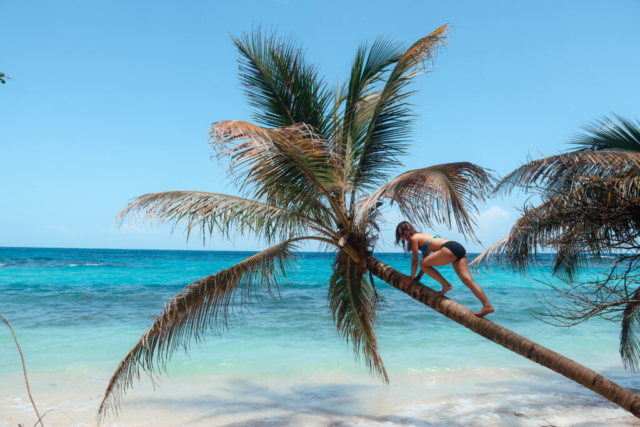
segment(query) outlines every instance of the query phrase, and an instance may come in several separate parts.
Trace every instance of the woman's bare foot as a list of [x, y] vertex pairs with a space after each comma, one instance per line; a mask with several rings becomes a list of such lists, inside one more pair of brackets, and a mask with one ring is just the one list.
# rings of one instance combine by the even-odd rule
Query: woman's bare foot
[[490, 305], [488, 306], [483, 306], [482, 310], [476, 313], [474, 313], [476, 316], [483, 317], [486, 315], [494, 312], [494, 308]]
[[442, 291], [438, 293], [441, 296], [443, 296], [453, 288], [452, 285], [446, 285], [448, 286], [443, 285], [443, 287]]

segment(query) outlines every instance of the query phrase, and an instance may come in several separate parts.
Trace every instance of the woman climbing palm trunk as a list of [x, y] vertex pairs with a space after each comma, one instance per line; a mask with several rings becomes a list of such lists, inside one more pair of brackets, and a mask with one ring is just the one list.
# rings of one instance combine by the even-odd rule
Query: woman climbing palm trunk
[[[197, 230], [204, 236], [215, 232], [227, 237], [251, 233], [270, 247], [233, 266], [192, 283], [164, 305], [163, 311], [120, 363], [112, 377], [99, 410], [100, 421], [111, 410], [117, 412], [122, 396], [143, 370], [152, 375], [164, 369], [173, 351], [203, 338], [208, 329], [219, 331], [227, 328], [230, 312], [263, 293], [273, 297], [296, 262], [295, 254], [302, 242], [315, 241], [335, 253], [328, 289], [328, 301], [338, 333], [353, 345], [355, 355], [363, 358], [371, 373], [389, 382], [375, 334], [379, 298], [368, 273], [372, 273], [395, 285], [398, 275], [370, 256], [377, 240], [378, 223], [383, 207], [395, 204], [403, 216], [415, 224], [427, 226], [437, 222], [457, 229], [473, 238], [475, 204], [483, 201], [494, 180], [484, 168], [467, 162], [441, 164], [404, 172], [394, 178], [410, 138], [414, 114], [408, 100], [412, 92], [408, 86], [418, 75], [423, 74], [446, 39], [448, 27], [443, 26], [408, 47], [382, 37], [359, 47], [346, 83], [334, 87], [322, 80], [315, 65], [306, 64], [302, 50], [292, 39], [256, 32], [233, 40], [241, 57], [239, 66], [240, 78], [253, 111], [254, 124], [246, 121], [223, 121], [212, 124], [211, 143], [220, 161], [227, 162], [227, 171], [240, 195], [187, 191], [174, 191], [144, 195], [131, 202], [119, 215], [121, 221], [138, 217], [148, 221], [185, 226], [189, 234]], [[410, 296], [423, 299], [439, 311], [479, 333], [494, 334], [507, 348], [522, 346], [521, 337], [478, 318], [443, 297], [435, 300], [414, 282], [409, 288]], [[628, 393], [615, 402], [629, 410], [635, 410]], [[552, 368], [571, 378], [573, 368], [560, 364]], [[533, 345], [526, 349], [537, 354]], [[468, 322], [467, 313], [476, 319]]]
[[[402, 290], [413, 280], [419, 280], [425, 273], [442, 285], [442, 291], [438, 294], [442, 296], [454, 288], [434, 267], [438, 267], [451, 264], [454, 270], [463, 283], [469, 288], [482, 304], [482, 309], [475, 315], [483, 317], [494, 312], [494, 309], [482, 288], [474, 281], [469, 270], [467, 252], [461, 244], [444, 238], [438, 235], [432, 235], [417, 232], [412, 224], [404, 220], [396, 227], [396, 245], [401, 243], [406, 251], [412, 251], [412, 263], [411, 276], [402, 281], [400, 289]], [[419, 250], [423, 255], [423, 261], [419, 261]], [[421, 272], [416, 275], [419, 265]]]
[[554, 371], [592, 390], [630, 412], [636, 417], [640, 417], [640, 397], [593, 371], [565, 357], [492, 322], [477, 316], [470, 310], [453, 301], [446, 298], [416, 281], [412, 281], [407, 287], [401, 290], [401, 285], [408, 277], [378, 260], [372, 257], [368, 257], [366, 263], [367, 267], [375, 276], [406, 293], [417, 300], [474, 332], [514, 352]]

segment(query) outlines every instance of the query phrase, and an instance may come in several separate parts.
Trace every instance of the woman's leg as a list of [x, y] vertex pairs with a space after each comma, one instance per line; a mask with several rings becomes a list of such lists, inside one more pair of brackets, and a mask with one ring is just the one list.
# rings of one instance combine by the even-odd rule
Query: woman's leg
[[480, 301], [483, 307], [479, 312], [475, 313], [476, 315], [481, 317], [493, 312], [494, 310], [482, 288], [474, 281], [470, 273], [468, 265], [468, 258], [466, 256], [461, 259], [452, 263], [454, 269], [462, 281], [473, 293]]
[[456, 257], [452, 254], [450, 250], [446, 248], [441, 249], [432, 253], [423, 259], [420, 265], [422, 270], [428, 275], [442, 285], [442, 291], [438, 293], [443, 296], [452, 289], [452, 285], [433, 267], [446, 265], [452, 263]]

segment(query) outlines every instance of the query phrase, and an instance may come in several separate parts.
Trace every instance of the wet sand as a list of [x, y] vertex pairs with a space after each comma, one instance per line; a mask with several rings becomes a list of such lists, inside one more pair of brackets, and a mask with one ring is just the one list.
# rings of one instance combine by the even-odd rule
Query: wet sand
[[[490, 369], [419, 371], [391, 374], [391, 385], [385, 386], [369, 377], [325, 372], [302, 377], [253, 379], [241, 376], [181, 377], [163, 377], [161, 386], [154, 391], [149, 378], [144, 378], [125, 398], [120, 416], [108, 418], [103, 425], [110, 426], [357, 426], [589, 426], [605, 425], [628, 426], [639, 424], [637, 419], [599, 396], [557, 375], [546, 373], [541, 369]], [[85, 375], [32, 375], [31, 386], [41, 414], [55, 408], [45, 419], [47, 425], [64, 426], [88, 426], [96, 424], [95, 415], [108, 380], [106, 373]], [[0, 394], [2, 409], [1, 426], [31, 425], [36, 421], [21, 376], [3, 378]]]

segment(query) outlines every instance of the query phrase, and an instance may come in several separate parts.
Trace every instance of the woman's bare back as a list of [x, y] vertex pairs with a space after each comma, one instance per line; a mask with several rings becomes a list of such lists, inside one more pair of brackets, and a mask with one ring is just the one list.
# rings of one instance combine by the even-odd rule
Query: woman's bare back
[[428, 249], [429, 252], [434, 252], [440, 250], [443, 244], [450, 240], [441, 237], [437, 237], [433, 238], [435, 236], [431, 234], [421, 233], [415, 233], [409, 240], [417, 242], [417, 247], [419, 248], [427, 243], [430, 239], [434, 239], [430, 243]]

